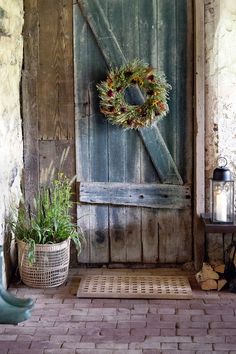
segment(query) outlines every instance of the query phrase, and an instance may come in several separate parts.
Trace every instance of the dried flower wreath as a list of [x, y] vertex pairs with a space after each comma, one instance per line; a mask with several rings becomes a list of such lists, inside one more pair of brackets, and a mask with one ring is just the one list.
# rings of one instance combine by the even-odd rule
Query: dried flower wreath
[[[119, 68], [112, 69], [108, 74], [106, 81], [104, 81], [97, 85], [100, 99], [100, 110], [112, 124], [118, 125], [126, 129], [134, 129], [151, 126], [153, 122], [158, 121], [168, 113], [169, 109], [167, 102], [168, 98], [168, 91], [172, 88], [167, 82], [164, 74], [156, 73], [154, 69], [147, 64], [139, 60], [134, 60], [136, 61], [124, 65]], [[139, 88], [145, 100], [143, 104], [139, 105], [134, 105], [127, 102], [126, 93], [130, 86], [135, 86]]]

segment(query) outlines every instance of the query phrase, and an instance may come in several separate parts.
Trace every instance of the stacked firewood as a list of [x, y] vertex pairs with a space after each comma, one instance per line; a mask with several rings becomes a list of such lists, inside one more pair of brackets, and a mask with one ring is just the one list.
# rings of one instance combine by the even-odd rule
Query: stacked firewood
[[225, 268], [225, 264], [218, 262], [216, 262], [211, 264], [205, 263], [203, 263], [202, 269], [195, 275], [196, 279], [200, 286], [202, 290], [217, 290], [219, 291], [226, 285], [227, 281], [224, 277]]
[[225, 264], [220, 261], [212, 262], [211, 264], [207, 263], [203, 263], [202, 269], [196, 274], [196, 278], [202, 290], [216, 290], [220, 291], [226, 284], [229, 290], [236, 293], [236, 241], [233, 241], [228, 247], [225, 253]]

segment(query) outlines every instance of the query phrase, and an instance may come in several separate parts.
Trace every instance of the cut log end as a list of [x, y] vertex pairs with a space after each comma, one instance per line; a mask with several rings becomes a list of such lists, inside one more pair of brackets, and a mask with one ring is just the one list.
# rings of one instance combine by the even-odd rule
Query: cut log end
[[213, 266], [214, 271], [218, 273], [223, 274], [225, 270], [225, 264], [220, 264], [218, 265], [214, 267]]
[[202, 290], [216, 290], [218, 287], [217, 281], [213, 279], [209, 279], [207, 280], [206, 280], [200, 283], [200, 286]]
[[201, 271], [196, 274], [196, 279], [198, 282], [199, 283], [206, 281], [210, 279], [218, 280], [219, 278], [219, 274], [213, 270], [212, 266], [211, 265], [207, 263], [203, 263], [203, 265]]

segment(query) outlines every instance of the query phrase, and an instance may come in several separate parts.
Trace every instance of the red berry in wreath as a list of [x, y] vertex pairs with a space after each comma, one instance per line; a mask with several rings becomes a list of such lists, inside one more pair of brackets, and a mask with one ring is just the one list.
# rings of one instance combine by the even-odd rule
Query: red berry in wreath
[[153, 81], [154, 79], [154, 75], [150, 75], [146, 78], [150, 81]]
[[109, 97], [113, 97], [113, 95], [114, 95], [112, 90], [109, 90], [107, 93], [108, 98]]

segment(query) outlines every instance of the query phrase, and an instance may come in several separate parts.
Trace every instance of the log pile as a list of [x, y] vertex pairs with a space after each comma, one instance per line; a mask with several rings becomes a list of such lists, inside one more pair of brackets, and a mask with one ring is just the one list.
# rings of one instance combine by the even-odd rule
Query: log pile
[[196, 279], [200, 286], [202, 290], [216, 290], [220, 291], [222, 289], [227, 285], [228, 290], [236, 293], [236, 241], [233, 241], [228, 247], [225, 253], [225, 264], [220, 261], [209, 264], [210, 263], [203, 263], [202, 269], [195, 275]]
[[200, 286], [202, 290], [216, 290], [220, 291], [227, 283], [227, 281], [224, 277], [225, 268], [225, 264], [217, 262], [211, 264], [205, 263], [203, 263], [202, 269], [195, 275], [196, 279]]

